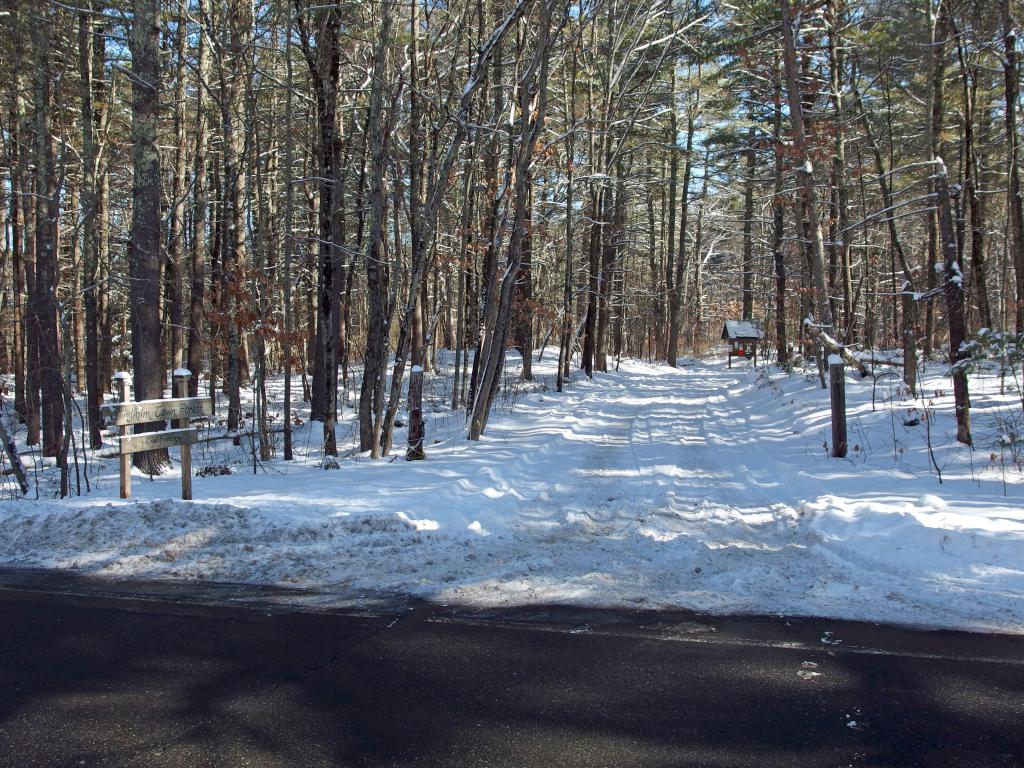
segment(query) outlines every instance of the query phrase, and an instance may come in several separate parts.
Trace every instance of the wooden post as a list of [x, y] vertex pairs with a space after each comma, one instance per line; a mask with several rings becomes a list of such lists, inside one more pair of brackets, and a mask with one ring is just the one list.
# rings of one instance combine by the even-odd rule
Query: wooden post
[[[192, 500], [192, 492], [191, 445], [187, 443], [180, 445], [182, 496], [182, 500]], [[173, 371], [173, 388], [174, 396], [180, 398], [187, 398], [189, 394], [189, 382], [192, 374], [188, 369], [180, 368]], [[178, 428], [188, 428], [190, 419], [182, 418], [174, 422], [173, 427]]]
[[829, 368], [832, 426], [832, 457], [843, 458], [848, 454], [845, 391], [845, 365], [843, 359], [837, 355], [829, 355]]
[[[121, 454], [119, 458], [120, 492], [120, 498], [127, 499], [131, 497], [131, 456], [127, 454]], [[131, 384], [131, 375], [126, 372], [118, 372], [113, 375], [115, 389], [120, 403], [127, 403], [129, 399], [129, 391]], [[129, 425], [121, 425], [117, 430], [121, 437], [129, 435]]]

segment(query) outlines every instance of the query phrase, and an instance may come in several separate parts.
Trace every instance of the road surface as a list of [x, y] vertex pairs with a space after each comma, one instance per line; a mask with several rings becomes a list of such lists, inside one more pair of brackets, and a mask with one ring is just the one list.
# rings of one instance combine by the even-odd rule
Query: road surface
[[827, 620], [771, 618], [714, 618], [681, 613], [630, 612], [536, 606], [476, 612], [382, 597], [358, 608], [332, 604], [329, 596], [232, 585], [104, 582], [45, 572], [6, 571], [0, 582], [0, 766], [490, 766], [497, 767], [702, 766], [800, 767], [849, 766], [1024, 766], [1024, 638], [906, 630]]

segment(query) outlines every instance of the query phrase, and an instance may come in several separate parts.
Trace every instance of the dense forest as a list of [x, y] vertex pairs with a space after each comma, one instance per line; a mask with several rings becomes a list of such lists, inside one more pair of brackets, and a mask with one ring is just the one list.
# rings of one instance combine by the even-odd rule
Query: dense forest
[[[464, 412], [470, 440], [484, 434], [508, 349], [520, 351], [526, 378], [535, 349], [559, 358], [559, 377], [610, 370], [624, 356], [667, 361], [709, 349], [727, 318], [756, 321], [780, 365], [840, 353], [855, 367], [877, 350], [902, 350], [902, 381], [915, 393], [919, 359], [967, 360], [987, 340], [1024, 332], [1024, 215], [1020, 193], [1020, 80], [1016, 0], [454, 0], [450, 3], [311, 0], [4, 0], [0, 46], [0, 372], [10, 373], [8, 399], [31, 444], [65, 464], [81, 422], [87, 448], [103, 444], [103, 402], [115, 371], [132, 370], [136, 399], [162, 398], [172, 369], [189, 368], [193, 392], [222, 391], [229, 431], [249, 420], [268, 458], [266, 380], [284, 375], [284, 413], [303, 400], [323, 427], [323, 451], [335, 454], [338, 395], [358, 367], [358, 447], [376, 458], [391, 453], [396, 419], [408, 418], [408, 459], [425, 457], [423, 387], [439, 349], [456, 353], [450, 406]], [[960, 441], [971, 443], [967, 367], [953, 365]], [[136, 453], [136, 465], [157, 471], [167, 453]], [[241, 408], [242, 388], [256, 392], [252, 414]], [[283, 455], [291, 459], [290, 418], [285, 417]]]

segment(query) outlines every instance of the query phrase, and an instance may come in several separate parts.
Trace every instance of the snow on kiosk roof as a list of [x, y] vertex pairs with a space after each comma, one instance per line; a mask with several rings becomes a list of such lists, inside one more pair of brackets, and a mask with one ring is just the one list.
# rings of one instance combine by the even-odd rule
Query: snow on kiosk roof
[[730, 369], [733, 356], [752, 360], [755, 368], [757, 364], [757, 351], [758, 341], [763, 338], [763, 333], [759, 327], [750, 321], [727, 320], [724, 324], [721, 339], [729, 341], [728, 362]]
[[751, 321], [726, 320], [724, 324], [721, 339], [726, 340], [761, 340], [764, 336], [763, 331]]

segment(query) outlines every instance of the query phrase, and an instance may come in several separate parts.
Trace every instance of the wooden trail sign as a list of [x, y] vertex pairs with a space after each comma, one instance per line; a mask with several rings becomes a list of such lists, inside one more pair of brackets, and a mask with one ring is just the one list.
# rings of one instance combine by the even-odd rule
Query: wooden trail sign
[[206, 397], [180, 398], [125, 402], [104, 405], [102, 409], [113, 425], [119, 426], [160, 421], [190, 419], [212, 416], [212, 402]]
[[130, 454], [150, 450], [180, 446], [190, 445], [198, 441], [198, 430], [194, 428], [186, 428], [182, 429], [174, 429], [158, 432], [131, 434], [119, 437], [119, 454]]
[[[130, 376], [126, 373], [118, 373], [114, 376], [119, 402], [102, 406], [104, 413], [119, 430], [120, 497], [125, 499], [131, 496], [131, 454], [149, 450], [180, 446], [181, 460], [182, 499], [192, 499], [191, 456], [191, 445], [198, 441], [198, 430], [189, 426], [190, 419], [212, 416], [212, 403], [208, 398], [187, 397], [190, 370], [176, 369], [173, 375], [174, 390], [179, 396], [175, 398], [131, 402], [129, 398]], [[174, 428], [163, 431], [129, 434], [128, 425], [167, 421], [171, 419]]]

